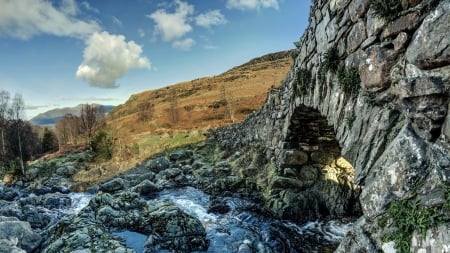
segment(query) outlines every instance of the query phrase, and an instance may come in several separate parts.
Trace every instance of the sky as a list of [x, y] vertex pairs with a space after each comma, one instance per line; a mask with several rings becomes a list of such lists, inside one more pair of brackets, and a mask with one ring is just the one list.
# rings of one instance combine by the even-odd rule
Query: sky
[[25, 114], [28, 119], [40, 113], [56, 108], [69, 107], [84, 103], [96, 103], [108, 105], [122, 104], [133, 94], [203, 77], [218, 75], [233, 67], [265, 54], [294, 48], [293, 42], [299, 40], [308, 23], [310, 0], [0, 0], [0, 90], [21, 94], [26, 104]]

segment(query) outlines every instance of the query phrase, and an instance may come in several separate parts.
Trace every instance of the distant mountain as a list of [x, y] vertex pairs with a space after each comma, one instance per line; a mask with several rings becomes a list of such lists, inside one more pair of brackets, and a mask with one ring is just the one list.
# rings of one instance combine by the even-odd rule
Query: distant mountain
[[[82, 108], [83, 104], [79, 104], [78, 106], [72, 107], [58, 108], [47, 111], [43, 113], [41, 113], [31, 119], [31, 122], [36, 125], [44, 126], [49, 125], [54, 125], [67, 114], [71, 114], [74, 115], [79, 116]], [[112, 110], [115, 106], [109, 105], [103, 105], [104, 109], [106, 113]], [[97, 105], [100, 106], [102, 105]]]

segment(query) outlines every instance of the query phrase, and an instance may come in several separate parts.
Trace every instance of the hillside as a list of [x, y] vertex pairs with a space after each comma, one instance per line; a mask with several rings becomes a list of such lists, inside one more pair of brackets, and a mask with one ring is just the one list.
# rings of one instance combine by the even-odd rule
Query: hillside
[[121, 145], [132, 145], [138, 143], [149, 142], [149, 138], [155, 138], [155, 136], [175, 135], [179, 133], [185, 136], [195, 130], [197, 134], [204, 130], [241, 121], [263, 104], [267, 97], [267, 93], [271, 87], [278, 87], [288, 71], [292, 62], [290, 51], [282, 51], [257, 58], [216, 76], [201, 78], [176, 84], [160, 89], [146, 91], [132, 95], [126, 103], [118, 106], [111, 111], [108, 116], [108, 124], [115, 132]]

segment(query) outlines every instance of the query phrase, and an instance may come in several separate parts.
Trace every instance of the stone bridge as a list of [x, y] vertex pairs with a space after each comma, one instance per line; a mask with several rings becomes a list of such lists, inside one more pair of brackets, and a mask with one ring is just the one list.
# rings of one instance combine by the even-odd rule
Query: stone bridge
[[[391, 202], [408, 199], [419, 200], [423, 209], [439, 206], [446, 201], [450, 179], [450, 107], [449, 100], [450, 94], [450, 0], [433, 1], [401, 0], [401, 7], [404, 11], [389, 22], [377, 15], [368, 0], [314, 0], [311, 9], [309, 25], [302, 37], [295, 44], [297, 48], [293, 55], [294, 63], [282, 86], [271, 91], [264, 106], [243, 122], [220, 130], [216, 135], [223, 147], [231, 149], [261, 144], [266, 145], [266, 156], [277, 164], [278, 169], [298, 167], [318, 160], [325, 153], [338, 160], [341, 155], [353, 165], [354, 171], [351, 182], [362, 189], [359, 199], [362, 215], [352, 232], [343, 241], [337, 252], [370, 252], [392, 248], [393, 244], [382, 241], [385, 228], [377, 226], [374, 221], [385, 214]], [[411, 252], [446, 252], [450, 246], [450, 223], [444, 223], [436, 228], [429, 228], [426, 239], [419, 233], [414, 233], [415, 244], [411, 244]]]

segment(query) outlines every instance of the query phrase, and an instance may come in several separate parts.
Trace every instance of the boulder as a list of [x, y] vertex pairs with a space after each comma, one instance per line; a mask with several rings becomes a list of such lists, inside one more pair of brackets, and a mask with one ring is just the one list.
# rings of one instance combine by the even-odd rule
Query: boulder
[[113, 179], [100, 185], [100, 189], [101, 191], [110, 193], [125, 189], [125, 181], [121, 178], [116, 178], [114, 179]]
[[157, 173], [162, 170], [169, 168], [170, 164], [169, 160], [165, 157], [161, 157], [153, 159], [152, 159], [146, 162], [145, 165], [148, 169], [156, 173]]
[[32, 230], [30, 225], [28, 222], [20, 221], [16, 218], [0, 216], [0, 240], [8, 240], [11, 242], [9, 248], [9, 249], [14, 250], [17, 252], [21, 252], [17, 247], [27, 252], [33, 252], [40, 244], [42, 240], [41, 236], [33, 231]]
[[185, 160], [189, 159], [193, 157], [193, 153], [191, 150], [187, 150], [181, 149], [182, 150], [177, 150], [170, 154], [169, 157], [170, 161], [174, 162], [176, 161]]

